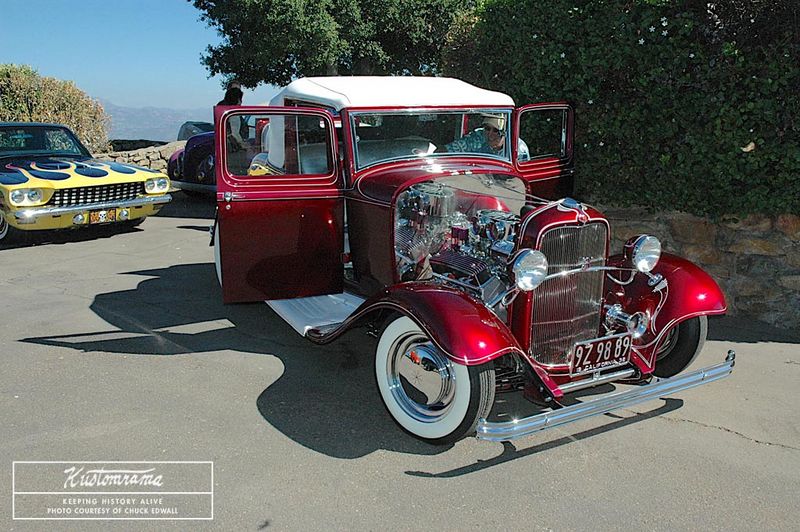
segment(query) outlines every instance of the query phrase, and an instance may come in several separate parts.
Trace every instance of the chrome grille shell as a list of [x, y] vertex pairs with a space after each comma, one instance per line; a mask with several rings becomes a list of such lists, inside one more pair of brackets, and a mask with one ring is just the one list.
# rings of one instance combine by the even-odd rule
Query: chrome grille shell
[[133, 199], [140, 195], [145, 194], [144, 182], [129, 182], [127, 183], [109, 184], [61, 189], [55, 190], [47, 205], [58, 207], [80, 205], [87, 205], [95, 203], [119, 201]]
[[[583, 271], [576, 273], [547, 280], [534, 290], [531, 317], [531, 328], [530, 355], [539, 363], [546, 366], [558, 366], [568, 364], [567, 357], [575, 343], [598, 337], [602, 304], [604, 271]], [[606, 223], [593, 222], [582, 225], [562, 225], [545, 231], [539, 239], [539, 248], [548, 259], [548, 276], [564, 271], [605, 265], [608, 240], [608, 227]]]

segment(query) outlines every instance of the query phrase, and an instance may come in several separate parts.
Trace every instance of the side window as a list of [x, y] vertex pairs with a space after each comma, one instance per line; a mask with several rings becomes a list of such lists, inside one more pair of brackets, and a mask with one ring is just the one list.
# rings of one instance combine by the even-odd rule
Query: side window
[[548, 157], [564, 158], [567, 154], [567, 121], [568, 117], [566, 109], [531, 109], [520, 114], [519, 144], [518, 149], [520, 161]]
[[316, 115], [269, 113], [252, 115], [236, 114], [227, 116], [225, 126], [226, 138], [225, 147], [228, 173], [235, 176], [262, 177], [292, 175], [327, 175], [332, 173], [334, 168], [330, 143], [331, 134], [328, 121]]

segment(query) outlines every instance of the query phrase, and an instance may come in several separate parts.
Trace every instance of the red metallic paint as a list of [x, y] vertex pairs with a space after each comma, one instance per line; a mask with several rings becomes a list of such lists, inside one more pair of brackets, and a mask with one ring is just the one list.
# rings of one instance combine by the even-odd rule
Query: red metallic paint
[[455, 173], [464, 174], [468, 172], [475, 174], [481, 174], [490, 173], [504, 175], [515, 175], [512, 168], [508, 164], [481, 159], [449, 156], [445, 159], [428, 159], [394, 162], [370, 168], [357, 175], [354, 181], [354, 188], [366, 198], [383, 203], [391, 204], [396, 196], [400, 191], [413, 183], [451, 175]]
[[335, 145], [332, 141], [333, 123], [331, 115], [324, 110], [299, 108], [227, 107], [217, 106], [215, 110], [215, 147], [218, 215], [224, 302], [228, 303], [302, 297], [341, 292], [343, 288], [343, 267], [341, 256], [343, 250], [344, 210], [341, 194], [342, 182], [335, 170], [325, 175], [236, 176], [227, 172], [224, 123], [233, 114], [248, 115], [314, 115], [328, 123], [332, 161], [337, 159]]
[[351, 259], [353, 264], [353, 272], [358, 293], [365, 296], [370, 296], [378, 293], [386, 287], [395, 283], [395, 259], [390, 238], [393, 233], [393, 214], [389, 204], [380, 204], [363, 201], [352, 190], [347, 193], [348, 232]]
[[506, 325], [481, 302], [459, 290], [438, 284], [425, 282], [410, 282], [395, 285], [367, 301], [336, 330], [324, 335], [311, 334], [312, 339], [319, 342], [326, 342], [337, 336], [354, 323], [368, 314], [380, 310], [394, 311], [408, 316], [422, 328], [440, 350], [455, 362], [466, 365], [480, 365], [509, 353], [524, 354]]
[[[702, 315], [714, 315], [723, 314], [727, 309], [724, 295], [716, 282], [706, 272], [690, 261], [668, 253], [662, 253], [661, 258], [651, 274], [661, 274], [666, 282], [659, 283], [652, 287], [648, 283], [648, 277], [638, 273], [630, 284], [620, 286], [607, 278], [605, 286], [607, 304], [620, 303], [625, 312], [647, 312], [651, 317], [651, 326], [643, 337], [635, 345], [640, 368], [649, 374], [653, 369], [653, 356], [659, 344], [671, 328], [687, 319]], [[609, 258], [608, 265], [620, 267], [631, 267], [620, 254]]]
[[223, 296], [225, 303], [244, 302], [303, 297], [343, 292], [343, 266], [341, 256], [343, 245], [343, 208], [341, 199], [298, 200], [250, 201], [235, 201], [220, 207], [219, 225], [222, 261]]

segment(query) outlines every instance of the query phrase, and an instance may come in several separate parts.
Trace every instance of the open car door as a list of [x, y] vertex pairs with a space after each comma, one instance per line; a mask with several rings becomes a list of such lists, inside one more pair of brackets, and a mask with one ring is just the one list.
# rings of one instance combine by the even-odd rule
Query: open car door
[[217, 186], [217, 227], [215, 237], [218, 270], [225, 303], [284, 299], [343, 292], [343, 215], [342, 178], [338, 170], [333, 116], [325, 110], [293, 107], [219, 107], [215, 108], [215, 166]]
[[535, 195], [549, 199], [558, 199], [573, 194], [574, 182], [573, 138], [574, 134], [574, 114], [572, 109], [567, 103], [544, 103], [523, 106], [515, 110], [513, 124], [514, 147], [513, 162], [517, 171], [531, 183], [531, 192]]

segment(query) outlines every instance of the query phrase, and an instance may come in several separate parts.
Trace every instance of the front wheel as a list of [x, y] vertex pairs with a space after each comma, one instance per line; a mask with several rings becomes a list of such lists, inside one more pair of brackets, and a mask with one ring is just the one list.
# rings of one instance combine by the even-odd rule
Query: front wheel
[[476, 366], [465, 366], [452, 362], [435, 346], [427, 335], [408, 317], [398, 317], [384, 329], [377, 348], [375, 364], [376, 376], [380, 394], [387, 409], [397, 423], [405, 430], [420, 439], [436, 444], [451, 443], [474, 431], [479, 419], [487, 417], [494, 401], [495, 384], [493, 363]]
[[666, 333], [666, 337], [656, 349], [656, 365], [654, 373], [657, 377], [672, 377], [685, 369], [694, 361], [701, 351], [707, 336], [707, 316], [699, 316], [682, 322]]
[[10, 225], [3, 216], [4, 215], [0, 214], [0, 245], [4, 245], [11, 244], [18, 241], [21, 231]]

